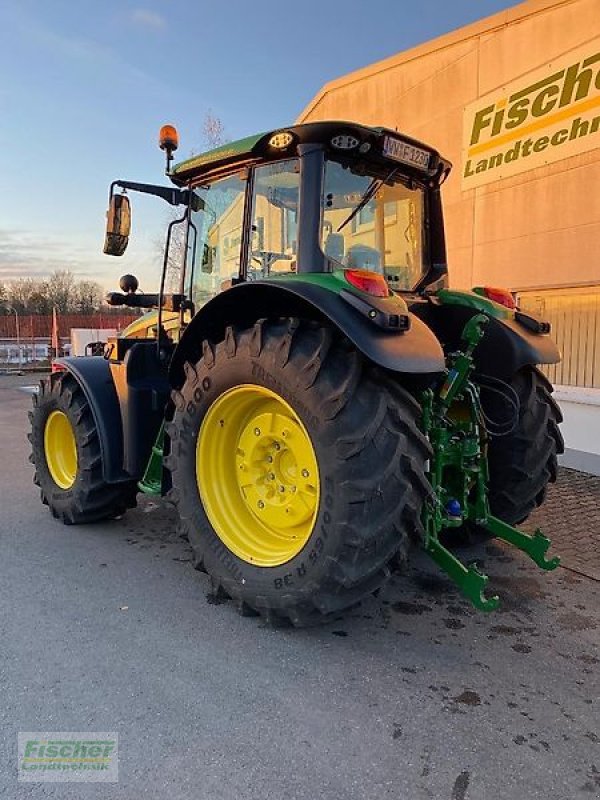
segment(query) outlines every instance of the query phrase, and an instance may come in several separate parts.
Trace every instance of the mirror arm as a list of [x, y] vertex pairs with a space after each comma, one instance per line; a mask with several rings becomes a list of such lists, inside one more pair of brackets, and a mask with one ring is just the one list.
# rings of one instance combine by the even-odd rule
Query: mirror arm
[[192, 206], [194, 211], [201, 210], [201, 207], [196, 208], [195, 206], [203, 205], [201, 198], [187, 190], [182, 190], [175, 188], [149, 184], [120, 180], [111, 182], [109, 194], [109, 203], [112, 198], [116, 187], [153, 195], [161, 198], [173, 206], [183, 205], [187, 206], [190, 201], [190, 193], [192, 196]]

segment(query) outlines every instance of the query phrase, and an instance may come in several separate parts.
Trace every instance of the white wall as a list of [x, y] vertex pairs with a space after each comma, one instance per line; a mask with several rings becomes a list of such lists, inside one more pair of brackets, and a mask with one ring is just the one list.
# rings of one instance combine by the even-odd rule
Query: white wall
[[556, 386], [554, 396], [558, 403], [564, 416], [564, 420], [561, 431], [565, 440], [565, 453], [559, 461], [562, 465], [600, 476], [600, 389], [582, 389], [577, 387], [563, 386]]

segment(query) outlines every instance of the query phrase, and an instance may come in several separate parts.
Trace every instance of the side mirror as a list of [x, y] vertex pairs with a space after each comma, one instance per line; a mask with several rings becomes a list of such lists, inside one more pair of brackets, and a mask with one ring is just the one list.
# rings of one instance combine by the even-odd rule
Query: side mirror
[[127, 247], [131, 226], [131, 211], [129, 199], [125, 194], [113, 194], [110, 199], [109, 208], [107, 212], [107, 217], [106, 232], [103, 252], [108, 255], [119, 256], [123, 255]]

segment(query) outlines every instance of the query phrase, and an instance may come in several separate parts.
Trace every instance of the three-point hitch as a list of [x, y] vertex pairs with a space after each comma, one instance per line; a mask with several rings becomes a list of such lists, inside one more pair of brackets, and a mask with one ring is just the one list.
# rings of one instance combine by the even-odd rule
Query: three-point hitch
[[472, 379], [474, 368], [473, 352], [484, 335], [488, 318], [481, 313], [469, 319], [462, 332], [463, 350], [448, 355], [448, 370], [438, 390], [429, 389], [423, 393], [423, 428], [434, 451], [430, 463], [429, 478], [433, 491], [424, 508], [425, 550], [450, 577], [478, 610], [489, 611], [496, 609], [500, 602], [497, 595], [486, 597], [485, 589], [489, 579], [473, 564], [466, 566], [440, 542], [440, 533], [470, 523], [513, 545], [530, 556], [533, 561], [544, 570], [554, 570], [560, 563], [559, 557], [545, 558], [551, 543], [538, 528], [532, 536], [502, 521], [490, 513], [487, 490], [489, 476], [487, 462], [488, 430], [481, 405], [479, 388]]

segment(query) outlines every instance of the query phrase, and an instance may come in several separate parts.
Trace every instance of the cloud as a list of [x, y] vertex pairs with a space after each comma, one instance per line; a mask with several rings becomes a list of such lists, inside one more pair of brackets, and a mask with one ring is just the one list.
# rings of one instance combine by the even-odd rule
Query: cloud
[[122, 259], [114, 259], [101, 253], [102, 240], [86, 235], [79, 238], [61, 233], [48, 233], [22, 228], [0, 228], [0, 285], [21, 278], [45, 279], [56, 270], [69, 270], [79, 279], [89, 278], [97, 281], [107, 290], [115, 290], [118, 275], [125, 272], [137, 274], [143, 287], [156, 285], [159, 274], [159, 266], [154, 245], [145, 248], [140, 245]]
[[166, 24], [165, 18], [156, 12], [143, 8], [135, 8], [131, 14], [131, 20], [136, 24], [146, 28], [150, 28], [156, 30], [161, 30], [165, 28]]
[[[81, 276], [97, 274], [97, 267], [90, 263], [89, 248], [84, 244], [75, 244], [58, 236], [45, 235], [25, 230], [5, 230], [0, 230], [0, 283], [10, 281], [20, 277], [43, 278], [49, 276], [54, 270], [67, 269]], [[98, 262], [98, 257], [92, 260]]]

